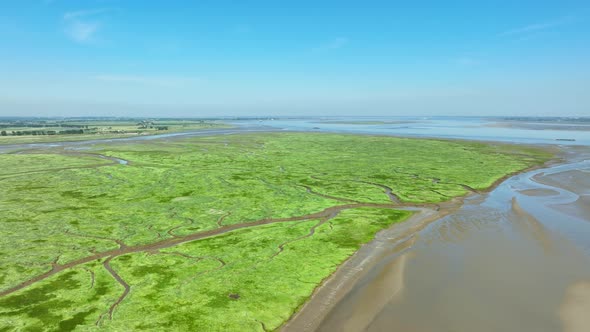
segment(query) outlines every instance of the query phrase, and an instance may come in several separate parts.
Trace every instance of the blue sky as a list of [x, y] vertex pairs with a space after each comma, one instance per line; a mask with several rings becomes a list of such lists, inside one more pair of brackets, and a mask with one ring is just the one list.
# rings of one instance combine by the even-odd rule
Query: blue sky
[[161, 116], [261, 115], [563, 115], [590, 116], [590, 1], [476, 1], [222, 1], [212, 1], [6, 0], [0, 3], [0, 115], [65, 116], [82, 115]]

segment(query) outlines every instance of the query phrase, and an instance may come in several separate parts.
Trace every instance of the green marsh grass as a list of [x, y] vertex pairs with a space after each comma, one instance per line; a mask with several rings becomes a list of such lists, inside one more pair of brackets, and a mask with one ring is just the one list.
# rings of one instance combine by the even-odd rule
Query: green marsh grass
[[[307, 300], [315, 288], [364, 243], [369, 242], [377, 232], [409, 217], [410, 212], [378, 207], [387, 204], [395, 204], [385, 192], [385, 186], [404, 204], [436, 203], [488, 187], [504, 176], [542, 163], [552, 156], [536, 148], [482, 143], [326, 134], [275, 133], [229, 135], [136, 143], [95, 145], [81, 156], [56, 149], [24, 154], [0, 154], [0, 226], [3, 232], [0, 247], [0, 292], [63, 264], [111, 250], [151, 244], [233, 225], [313, 214], [334, 206], [357, 202], [381, 205], [344, 210], [328, 221], [321, 217], [249, 226], [213, 236], [152, 250], [147, 249], [115, 256], [107, 262], [105, 257], [71, 267], [8, 295], [0, 297], [0, 330], [38, 331], [43, 330], [180, 330], [211, 331], [276, 329]], [[104, 266], [109, 265], [130, 288], [129, 293], [116, 305], [125, 288]], [[98, 154], [129, 160], [129, 166], [101, 158]]]

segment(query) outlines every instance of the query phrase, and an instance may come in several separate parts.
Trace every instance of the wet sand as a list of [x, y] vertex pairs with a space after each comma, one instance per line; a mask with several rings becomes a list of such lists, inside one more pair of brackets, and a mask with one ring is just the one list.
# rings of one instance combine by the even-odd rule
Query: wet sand
[[[574, 202], [570, 204], [564, 205], [555, 205], [550, 207], [552, 207], [569, 216], [576, 218], [580, 216], [590, 216], [590, 195], [583, 195]], [[585, 218], [585, 220], [590, 220], [589, 218]]]
[[564, 326], [564, 332], [590, 331], [590, 281], [586, 280], [587, 281], [581, 281], [572, 285], [567, 289], [565, 298], [559, 313]]
[[583, 170], [573, 170], [552, 174], [540, 174], [535, 176], [533, 180], [549, 186], [559, 187], [579, 195], [590, 194], [590, 174]]
[[574, 218], [578, 218], [581, 216], [590, 216], [590, 171], [582, 169], [580, 170], [574, 170], [552, 174], [539, 174], [534, 177], [534, 181], [550, 186], [559, 187], [579, 196], [577, 199], [567, 204], [554, 204], [548, 205], [552, 208], [558, 210], [564, 214]]
[[521, 194], [529, 196], [552, 196], [560, 194], [556, 190], [546, 189], [542, 188], [544, 189], [528, 189], [519, 191]]
[[[284, 331], [313, 331], [322, 323], [331, 308], [341, 301], [345, 295], [352, 291], [352, 287], [356, 284], [362, 271], [374, 268], [377, 265], [383, 264], [385, 258], [408, 248], [413, 243], [415, 234], [431, 222], [440, 218], [442, 212], [432, 209], [423, 208], [417, 211], [412, 217], [395, 227], [379, 232], [373, 241], [365, 245], [343, 264], [338, 269], [333, 275], [316, 290], [310, 300], [305, 304], [305, 309], [296, 314], [283, 328]], [[457, 209], [460, 203], [456, 200], [448, 205], [446, 213], [450, 213], [453, 205]], [[392, 292], [398, 288], [395, 284], [388, 288]], [[379, 302], [385, 304], [387, 300], [382, 298]], [[349, 326], [349, 328], [358, 327], [359, 324]], [[369, 294], [370, 298], [379, 294]]]
[[[285, 331], [558, 331], [574, 332], [590, 330], [590, 244], [590, 216], [587, 197], [590, 163], [581, 161], [590, 158], [590, 150], [583, 151], [577, 150], [568, 164], [530, 172], [512, 177], [490, 193], [469, 197], [461, 208], [397, 242], [382, 242], [386, 247], [375, 253], [363, 253], [366, 260], [376, 259], [372, 263], [359, 266], [354, 278], [342, 268], [324, 286], [320, 287], [313, 298], [291, 322], [284, 327]], [[349, 277], [340, 280], [340, 287], [333, 287], [332, 280], [338, 280], [347, 273]]]

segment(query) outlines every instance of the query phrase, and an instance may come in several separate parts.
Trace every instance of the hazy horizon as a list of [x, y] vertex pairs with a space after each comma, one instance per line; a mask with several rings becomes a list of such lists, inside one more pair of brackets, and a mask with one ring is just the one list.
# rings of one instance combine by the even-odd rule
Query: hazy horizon
[[0, 116], [64, 116], [184, 117], [267, 116], [590, 116], [590, 21], [590, 4], [583, 1], [544, 3], [529, 1], [487, 4], [459, 1], [451, 3], [395, 4], [385, 1], [354, 3], [341, 1], [282, 3], [262, 1], [247, 4], [230, 2], [198, 3], [183, 1], [151, 2], [104, 0], [77, 1], [63, 0], [7, 1], [0, 4], [0, 37], [3, 42], [0, 65]]
[[167, 119], [206, 120], [234, 120], [238, 119], [251, 120], [305, 119], [403, 119], [421, 119], [430, 120], [450, 118], [461, 119], [527, 119], [590, 119], [590, 116], [566, 116], [556, 115], [550, 116], [528, 115], [284, 115], [262, 114], [260, 115], [223, 115], [201, 116], [194, 115], [190, 116], [151, 116], [141, 115], [137, 116], [117, 115], [77, 115], [61, 116], [57, 115], [47, 116], [19, 115], [0, 115], [0, 119], [8, 120], [19, 119], [54, 119], [58, 120], [63, 119], [118, 119], [122, 120], [127, 119], [150, 119], [163, 120]]

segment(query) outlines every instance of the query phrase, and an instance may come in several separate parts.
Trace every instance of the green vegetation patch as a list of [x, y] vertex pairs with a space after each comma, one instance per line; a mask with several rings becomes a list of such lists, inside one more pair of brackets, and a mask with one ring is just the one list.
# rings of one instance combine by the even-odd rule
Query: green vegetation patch
[[[544, 151], [528, 147], [461, 142], [350, 135], [277, 133], [230, 135], [125, 144], [101, 144], [77, 153], [59, 148], [24, 154], [0, 154], [0, 225], [3, 230], [0, 253], [0, 330], [85, 330], [103, 327], [112, 330], [255, 330], [276, 328], [306, 301], [315, 288], [363, 244], [371, 240], [378, 231], [407, 218], [410, 214], [395, 207], [439, 202], [485, 188], [506, 175], [543, 162], [552, 157]], [[18, 284], [39, 276], [39, 280], [16, 290]], [[129, 161], [122, 165], [113, 157]]]

